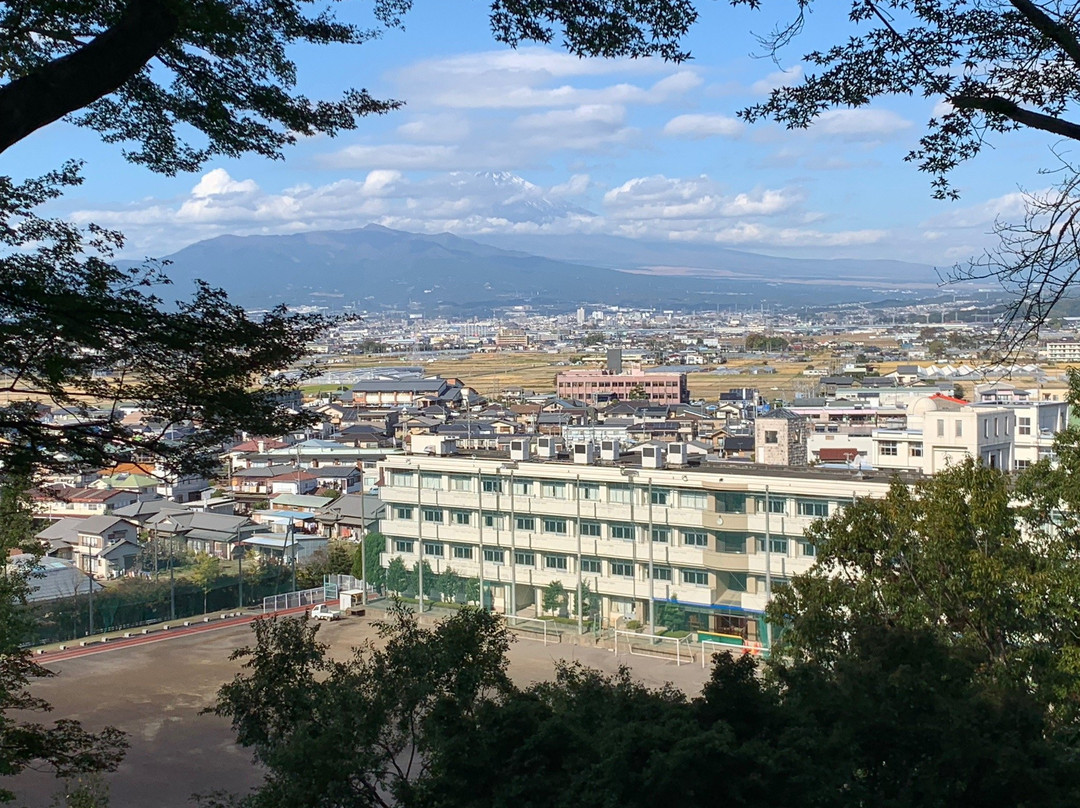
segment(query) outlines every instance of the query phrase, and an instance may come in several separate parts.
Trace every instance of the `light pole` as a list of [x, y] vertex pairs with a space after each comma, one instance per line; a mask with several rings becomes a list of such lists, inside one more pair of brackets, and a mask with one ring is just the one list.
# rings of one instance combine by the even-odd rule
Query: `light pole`
[[423, 522], [422, 515], [421, 475], [419, 466], [418, 465], [416, 470], [417, 478], [417, 515], [418, 537], [418, 560], [417, 564], [418, 576], [418, 610], [421, 615], [424, 609], [423, 563], [424, 559], [422, 533], [422, 526]]
[[653, 503], [652, 478], [648, 479], [648, 532], [647, 536], [648, 546], [648, 573], [649, 581], [648, 585], [649, 597], [649, 633], [655, 636], [655, 622], [654, 618], [655, 604], [654, 590], [655, 582], [654, 578], [653, 519]]
[[500, 466], [500, 471], [505, 470], [509, 471], [510, 489], [510, 512], [509, 516], [510, 524], [511, 566], [510, 616], [516, 616], [516, 524], [515, 503], [514, 472], [517, 464], [504, 464]]
[[576, 597], [577, 617], [579, 636], [583, 635], [583, 593], [582, 570], [582, 545], [580, 528], [581, 516], [581, 490], [580, 473], [575, 478], [575, 489], [576, 511], [575, 529], [577, 544], [577, 556], [576, 560], [577, 570], [577, 586]]
[[630, 520], [633, 532], [633, 539], [631, 543], [632, 557], [632, 564], [634, 571], [634, 576], [632, 579], [632, 595], [636, 597], [636, 562], [637, 548], [636, 550], [638, 528], [635, 518], [635, 501], [634, 503], [635, 489], [633, 483], [633, 478], [639, 473], [635, 470], [627, 468], [623, 468], [619, 472], [628, 479], [630, 506]]
[[244, 549], [238, 541], [237, 550], [237, 556], [239, 565], [238, 576], [238, 589], [239, 593], [238, 600], [238, 608], [243, 609], [244, 605], [243, 594], [243, 569], [242, 564], [244, 552]]
[[478, 469], [476, 475], [477, 484], [478, 510], [478, 532], [479, 554], [479, 593], [480, 607], [482, 611], [486, 611], [486, 604], [484, 594], [484, 566], [483, 521], [483, 484], [482, 471]]
[[[765, 489], [765, 557], [766, 573], [765, 578], [766, 610], [771, 600], [772, 585], [771, 572], [771, 546], [770, 513], [771, 509], [770, 494], [770, 488], [766, 484]], [[771, 649], [771, 629], [766, 615], [765, 630], [766, 647]]]

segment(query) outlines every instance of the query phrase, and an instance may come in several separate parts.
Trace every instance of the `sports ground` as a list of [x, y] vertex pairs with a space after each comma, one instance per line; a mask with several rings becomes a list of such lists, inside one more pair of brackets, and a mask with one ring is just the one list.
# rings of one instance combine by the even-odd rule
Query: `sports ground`
[[[128, 732], [131, 748], [118, 771], [109, 776], [112, 808], [176, 807], [191, 806], [191, 794], [223, 790], [240, 793], [259, 783], [260, 774], [247, 751], [236, 746], [228, 722], [199, 712], [213, 701], [217, 688], [239, 670], [238, 663], [228, 660], [233, 650], [251, 641], [251, 626], [234, 624], [172, 635], [156, 634], [127, 645], [99, 646], [43, 660], [58, 676], [34, 684], [34, 693], [48, 700], [54, 707], [53, 718], [74, 718], [91, 730], [110, 724]], [[556, 659], [576, 659], [596, 669], [613, 672], [619, 664], [628, 664], [643, 683], [657, 685], [669, 681], [695, 694], [708, 676], [699, 663], [678, 667], [674, 662], [621, 654], [617, 659], [610, 649], [564, 644], [546, 644], [534, 639], [521, 639], [510, 647], [511, 673], [519, 685], [551, 677]], [[319, 634], [336, 655], [345, 656], [351, 648], [376, 635], [370, 619], [352, 618], [323, 625]], [[61, 783], [45, 773], [28, 772], [11, 781], [22, 806], [48, 806]]]

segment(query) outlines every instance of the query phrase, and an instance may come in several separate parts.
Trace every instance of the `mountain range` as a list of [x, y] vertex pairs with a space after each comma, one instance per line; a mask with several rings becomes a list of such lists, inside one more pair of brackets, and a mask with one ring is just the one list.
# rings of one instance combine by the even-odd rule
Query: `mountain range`
[[281, 302], [293, 305], [321, 304], [336, 308], [349, 303], [363, 310], [417, 310], [433, 313], [478, 314], [509, 306], [525, 305], [565, 311], [579, 305], [616, 305], [664, 308], [743, 309], [763, 303], [818, 307], [824, 303], [873, 302], [888, 298], [916, 299], [932, 296], [938, 279], [931, 267], [897, 261], [790, 259], [699, 245], [654, 243], [610, 236], [487, 236], [472, 240], [447, 233], [424, 235], [369, 225], [356, 229], [284, 235], [223, 236], [195, 243], [167, 257], [169, 274], [179, 293], [187, 291], [197, 277], [225, 289], [240, 303], [251, 308]]

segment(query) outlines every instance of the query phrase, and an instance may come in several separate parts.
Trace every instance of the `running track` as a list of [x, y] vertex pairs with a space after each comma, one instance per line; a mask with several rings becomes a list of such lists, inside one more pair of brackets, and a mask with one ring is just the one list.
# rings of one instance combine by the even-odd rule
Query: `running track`
[[[216, 620], [209, 622], [171, 628], [167, 630], [159, 629], [147, 635], [140, 634], [129, 638], [111, 639], [106, 642], [96, 642], [92, 645], [47, 652], [35, 655], [35, 661], [44, 664], [68, 660], [84, 656], [169, 640], [175, 638], [246, 625], [263, 616], [262, 614], [252, 614], [234, 618]], [[301, 614], [312, 606], [302, 606], [278, 611], [271, 614], [282, 616]]]

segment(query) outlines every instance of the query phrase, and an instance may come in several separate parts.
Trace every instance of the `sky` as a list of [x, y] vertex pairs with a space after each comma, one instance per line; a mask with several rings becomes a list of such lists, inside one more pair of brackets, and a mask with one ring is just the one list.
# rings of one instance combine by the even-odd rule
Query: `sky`
[[[849, 31], [842, 2], [812, 17], [805, 33], [776, 62], [763, 56], [753, 34], [768, 32], [791, 6], [772, 4], [773, 16], [703, 0], [700, 19], [686, 42], [694, 59], [676, 66], [657, 60], [577, 59], [553, 45], [509, 49], [490, 38], [484, 2], [420, 2], [405, 19], [405, 30], [386, 31], [380, 40], [351, 48], [303, 48], [295, 53], [303, 92], [328, 98], [351, 86], [406, 102], [400, 111], [362, 121], [358, 129], [335, 138], [311, 137], [288, 149], [282, 161], [253, 157], [214, 160], [197, 173], [166, 178], [125, 162], [120, 147], [101, 143], [94, 133], [60, 122], [36, 133], [4, 154], [7, 172], [30, 177], [75, 156], [85, 161], [83, 185], [52, 205], [52, 212], [124, 231], [128, 257], [163, 256], [193, 242], [225, 234], [267, 234], [351, 228], [373, 223], [414, 232], [451, 232], [464, 237], [492, 234], [611, 234], [643, 239], [690, 241], [773, 255], [902, 259], [942, 266], [961, 261], [993, 243], [989, 233], [996, 216], [1015, 219], [1022, 211], [1022, 192], [1047, 186], [1038, 169], [1053, 163], [1053, 141], [1036, 133], [1014, 133], [990, 143], [985, 153], [953, 174], [960, 202], [933, 201], [928, 177], [904, 160], [940, 99], [885, 99], [865, 108], [829, 110], [808, 130], [788, 131], [773, 123], [746, 124], [736, 118], [738, 109], [765, 98], [771, 87], [799, 80], [801, 54]], [[344, 3], [345, 16], [371, 10], [368, 3]]]

